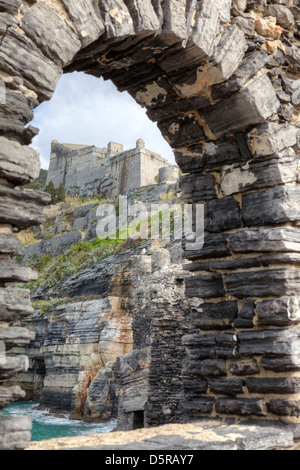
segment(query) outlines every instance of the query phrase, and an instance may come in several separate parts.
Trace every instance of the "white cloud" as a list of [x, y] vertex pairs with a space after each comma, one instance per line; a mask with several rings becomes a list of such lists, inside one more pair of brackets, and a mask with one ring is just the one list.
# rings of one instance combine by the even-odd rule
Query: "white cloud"
[[139, 106], [128, 93], [120, 93], [112, 83], [81, 73], [73, 73], [62, 77], [51, 100], [42, 104], [36, 109], [33, 124], [40, 129], [40, 133], [33, 141], [32, 146], [40, 151], [42, 168], [48, 168], [50, 155], [51, 141], [56, 140], [60, 142], [79, 144], [94, 145], [101, 148], [107, 146], [108, 142], [113, 141], [123, 144], [125, 149], [135, 148], [136, 140], [142, 137], [148, 149], [160, 154], [165, 158], [169, 160], [171, 164], [175, 163], [173, 152], [168, 144], [163, 138], [155, 123], [151, 122], [147, 116], [146, 111]]

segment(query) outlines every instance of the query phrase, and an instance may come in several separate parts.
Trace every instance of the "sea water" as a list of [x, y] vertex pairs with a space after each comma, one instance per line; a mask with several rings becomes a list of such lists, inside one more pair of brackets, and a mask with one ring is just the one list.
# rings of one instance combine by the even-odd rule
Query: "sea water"
[[70, 420], [67, 414], [63, 417], [56, 417], [48, 413], [48, 411], [35, 409], [40, 403], [32, 402], [17, 402], [9, 405], [0, 411], [0, 415], [17, 417], [26, 416], [32, 418], [32, 436], [31, 441], [41, 441], [56, 438], [80, 436], [84, 436], [95, 433], [106, 433], [111, 432], [117, 425], [116, 419], [106, 423], [87, 423], [82, 421]]

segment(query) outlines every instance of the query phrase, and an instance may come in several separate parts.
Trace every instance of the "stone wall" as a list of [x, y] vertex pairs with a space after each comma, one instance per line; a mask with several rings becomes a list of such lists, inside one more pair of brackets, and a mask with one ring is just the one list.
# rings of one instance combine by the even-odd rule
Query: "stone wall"
[[[253, 416], [299, 422], [298, 312], [299, 282], [299, 180], [298, 176], [299, 80], [298, 0], [283, 2], [267, 0], [221, 0], [217, 2], [186, 0], [155, 1], [103, 0], [72, 2], [65, 0], [29, 2], [0, 0], [0, 67], [1, 89], [5, 88], [5, 102], [0, 105], [1, 158], [0, 162], [1, 290], [1, 321], [10, 321], [27, 314], [30, 309], [28, 295], [7, 286], [7, 282], [28, 281], [37, 276], [29, 270], [17, 266], [11, 259], [20, 249], [11, 233], [41, 222], [45, 197], [35, 192], [24, 191], [18, 187], [38, 177], [38, 155], [28, 146], [38, 129], [26, 126], [32, 119], [32, 110], [42, 101], [50, 99], [63, 72], [81, 71], [113, 81], [120, 91], [127, 90], [147, 111], [149, 118], [156, 122], [163, 135], [175, 151], [176, 159], [183, 173], [188, 173], [183, 182], [184, 199], [194, 202], [204, 201], [206, 209], [206, 237], [204, 250], [187, 254], [193, 263], [185, 294], [194, 301], [191, 317], [196, 331], [185, 340], [188, 354], [183, 375], [196, 385], [196, 396], [186, 400], [189, 416], [217, 413], [223, 416]], [[28, 439], [28, 423], [21, 422], [14, 428], [2, 419], [0, 426], [2, 448], [22, 447]], [[9, 359], [1, 373], [2, 377], [26, 366], [26, 360], [17, 365]], [[16, 397], [15, 391], [3, 390], [1, 404]]]

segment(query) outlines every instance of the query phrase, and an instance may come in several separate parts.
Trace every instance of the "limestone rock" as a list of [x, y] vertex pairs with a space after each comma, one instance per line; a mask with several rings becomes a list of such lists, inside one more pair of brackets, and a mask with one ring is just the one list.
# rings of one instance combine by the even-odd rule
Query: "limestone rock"
[[156, 14], [153, 6], [150, 0], [135, 0], [133, 1], [129, 0], [125, 0], [126, 5], [131, 15], [135, 29], [135, 31], [148, 31], [155, 32], [159, 30], [160, 24], [159, 20]]
[[19, 418], [15, 418], [11, 417], [1, 416], [0, 419], [0, 450], [23, 450], [28, 446], [31, 439], [32, 419], [25, 417]]
[[189, 40], [187, 44], [196, 46], [199, 56], [199, 60], [206, 58], [210, 58], [216, 44], [220, 23], [220, 11], [218, 7], [215, 3], [208, 0], [203, 0], [200, 4], [198, 1], [196, 8], [196, 14]]
[[[2, 39], [0, 49], [0, 60], [2, 65], [11, 73], [19, 77], [23, 77], [26, 85], [37, 94], [41, 100], [50, 99], [54, 91], [62, 72], [62, 70], [42, 54], [40, 50], [30, 39], [23, 35], [15, 28], [9, 28]], [[15, 52], [16, 50], [20, 51], [17, 58]]]
[[0, 9], [1, 13], [3, 11], [9, 13], [13, 15], [16, 15], [21, 4], [21, 0], [0, 0]]
[[5, 178], [18, 184], [22, 183], [25, 184], [31, 182], [39, 176], [40, 162], [39, 155], [37, 151], [26, 146], [23, 146], [18, 143], [0, 136], [0, 176]]
[[30, 290], [12, 288], [6, 287], [8, 288], [0, 288], [0, 298], [1, 308], [0, 317], [0, 321], [10, 321], [19, 320], [33, 313], [33, 308], [30, 299]]
[[0, 258], [0, 282], [29, 282], [37, 280], [38, 276], [38, 272], [30, 268], [26, 267], [22, 267], [17, 264], [14, 260], [8, 259], [4, 259]]
[[265, 37], [269, 37], [275, 39], [279, 39], [283, 33], [283, 29], [275, 24], [267, 20], [263, 19], [256, 19], [254, 22], [256, 31], [261, 35]]
[[131, 17], [127, 7], [123, 1], [124, 0], [99, 0], [99, 5], [102, 18], [106, 28], [106, 34], [108, 38], [117, 37], [121, 37], [129, 35], [134, 34], [134, 28], [133, 21]]
[[269, 5], [268, 8], [270, 15], [276, 17], [277, 21], [278, 24], [283, 28], [290, 30], [293, 28], [295, 22], [294, 17], [292, 13], [286, 6], [278, 4], [274, 4], [276, 5]]
[[0, 185], [0, 194], [1, 198], [0, 207], [0, 222], [6, 224], [11, 224], [19, 229], [23, 229], [35, 225], [40, 225], [45, 219], [42, 206], [50, 203], [50, 196], [46, 193], [38, 191], [15, 189], [6, 186]]
[[21, 26], [29, 38], [33, 40], [46, 56], [59, 66], [65, 66], [70, 62], [81, 47], [81, 43], [78, 38], [53, 10], [48, 5], [43, 2], [38, 2], [32, 6], [22, 19]]
[[8, 328], [0, 327], [0, 341], [4, 341], [7, 351], [13, 347], [18, 346], [23, 346], [28, 344], [35, 338], [35, 334], [25, 328], [16, 327], [12, 327]]
[[298, 186], [284, 186], [282, 187], [274, 188], [258, 193], [252, 193], [243, 197], [243, 219], [246, 226], [260, 226], [283, 223], [284, 222], [296, 222], [299, 218], [298, 203], [299, 199], [300, 189]]
[[284, 149], [296, 145], [297, 141], [297, 134], [299, 133], [299, 129], [293, 126], [268, 122], [252, 130], [248, 135], [248, 145], [253, 155], [258, 156], [270, 155], [279, 152]]
[[20, 241], [13, 235], [11, 234], [0, 233], [0, 254], [11, 255], [16, 256], [25, 254], [24, 253], [24, 248]]
[[0, 409], [8, 405], [13, 401], [17, 401], [24, 398], [25, 396], [25, 392], [18, 386], [6, 387], [0, 386]]
[[[223, 100], [219, 103], [205, 111], [200, 111], [201, 116], [211, 132], [217, 139], [227, 134], [238, 131], [248, 126], [264, 122], [269, 117], [276, 113], [280, 104], [276, 96], [276, 94], [271, 82], [266, 75], [263, 75], [248, 86], [232, 96]], [[246, 108], [248, 113], [243, 112]]]
[[[0, 378], [1, 380], [6, 379], [12, 377], [18, 373], [27, 371], [29, 366], [29, 361], [27, 356], [14, 356], [16, 357], [6, 355], [5, 362], [1, 364], [0, 374]], [[1, 428], [1, 424], [0, 422], [0, 426]]]
[[96, 14], [89, 0], [77, 0], [75, 3], [71, 0], [62, 0], [65, 7], [76, 28], [78, 34], [83, 46], [87, 46], [88, 45], [99, 38], [105, 31], [105, 27], [102, 21]]

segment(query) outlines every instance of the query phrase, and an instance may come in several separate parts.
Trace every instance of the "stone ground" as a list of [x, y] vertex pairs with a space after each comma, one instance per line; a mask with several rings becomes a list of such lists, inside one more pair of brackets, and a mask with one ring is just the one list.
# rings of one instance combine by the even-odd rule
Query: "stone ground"
[[294, 450], [300, 450], [300, 444], [294, 444], [293, 435], [290, 431], [270, 426], [246, 425], [228, 425], [215, 421], [208, 421], [177, 425], [170, 424], [155, 428], [142, 429], [129, 432], [115, 432], [107, 434], [94, 434], [83, 437], [61, 438], [38, 442], [32, 442], [27, 450], [31, 451], [50, 450], [111, 450], [120, 451], [135, 450], [139, 451], [146, 450], [152, 451], [157, 450], [177, 451], [184, 450]]

